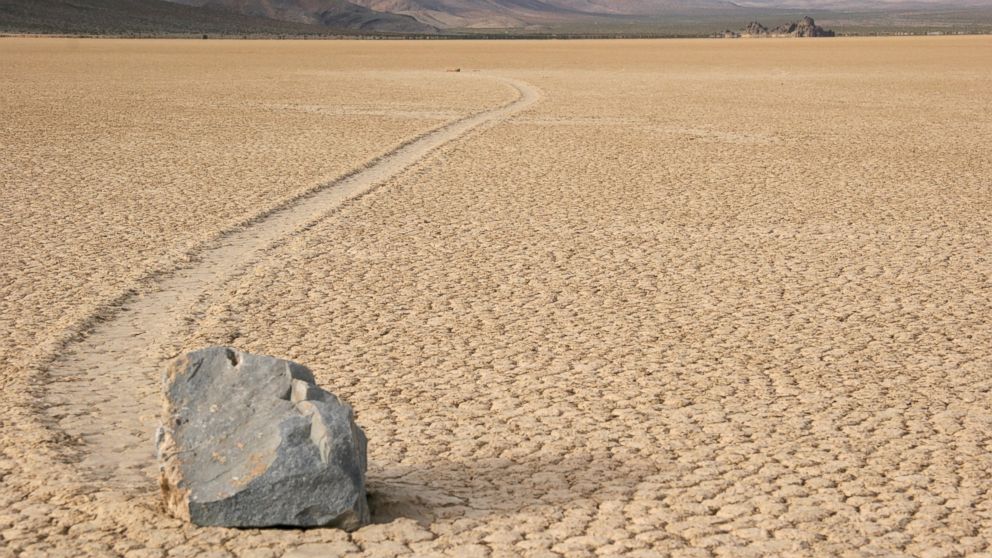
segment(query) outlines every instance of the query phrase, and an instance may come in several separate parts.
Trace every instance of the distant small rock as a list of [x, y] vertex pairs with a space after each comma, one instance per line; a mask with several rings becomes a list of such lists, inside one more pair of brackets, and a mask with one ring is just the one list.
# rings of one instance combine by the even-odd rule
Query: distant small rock
[[284, 526], [308, 527], [331, 526], [352, 530], [370, 522], [365, 485], [367, 439], [354, 421], [352, 409], [335, 396], [317, 386], [312, 372], [300, 364], [267, 356], [257, 356], [226, 347], [212, 347], [187, 354], [173, 362], [163, 377], [163, 423], [159, 430], [157, 443], [162, 471], [160, 483], [167, 507], [178, 517], [202, 526], [251, 527]]
[[449, 68], [445, 71], [450, 72], [461, 72], [461, 69], [459, 68]]

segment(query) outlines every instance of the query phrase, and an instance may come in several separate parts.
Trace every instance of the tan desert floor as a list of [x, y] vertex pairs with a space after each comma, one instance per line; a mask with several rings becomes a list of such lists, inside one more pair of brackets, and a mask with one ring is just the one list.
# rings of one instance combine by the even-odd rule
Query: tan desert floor
[[3, 101], [0, 105], [0, 174], [2, 180], [0, 228], [5, 260], [0, 272], [0, 333], [6, 341], [0, 349], [0, 363], [39, 357], [39, 341], [48, 349], [48, 337], [79, 328], [87, 318], [154, 271], [169, 271], [207, 240], [321, 184], [358, 167], [400, 143], [448, 121], [513, 98], [514, 91], [481, 78], [426, 71], [360, 71], [361, 48], [312, 49], [308, 43], [252, 42], [123, 41], [4, 39], [0, 41], [0, 73], [3, 77]]
[[[976, 555], [992, 553], [992, 106], [992, 38], [439, 43], [328, 42], [280, 43], [0, 41], [0, 68], [8, 78], [2, 108], [2, 215], [4, 347], [0, 466], [0, 555], [257, 555], [602, 555]], [[128, 401], [146, 419], [157, 411], [153, 376], [127, 379], [80, 370], [94, 388], [70, 402], [51, 358], [75, 345], [59, 344], [83, 325], [113, 330], [115, 311], [104, 309], [105, 322], [86, 321], [129, 288], [153, 294], [167, 272], [225, 231], [442, 123], [507, 103], [515, 91], [495, 77], [511, 78], [540, 90], [540, 98], [517, 113], [496, 115], [308, 228], [289, 234], [239, 275], [218, 278], [201, 294], [208, 311], [162, 345], [191, 348], [213, 342], [296, 359], [314, 368], [321, 383], [350, 401], [370, 439], [370, 486], [378, 524], [350, 534], [332, 530], [234, 530], [189, 528], [163, 514], [153, 485], [102, 478], [87, 464], [107, 449], [72, 430], [80, 422], [110, 424], [96, 401]], [[58, 410], [77, 405], [72, 421]]]

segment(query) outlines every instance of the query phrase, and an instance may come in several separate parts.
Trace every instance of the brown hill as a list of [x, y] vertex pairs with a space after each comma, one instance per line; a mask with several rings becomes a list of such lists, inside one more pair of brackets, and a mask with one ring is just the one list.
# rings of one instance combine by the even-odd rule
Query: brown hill
[[577, 11], [560, 8], [538, 0], [351, 0], [357, 3], [374, 9], [409, 15], [421, 21], [445, 28], [511, 28], [558, 23], [570, 19], [581, 18], [583, 14]]
[[26, 33], [84, 35], [183, 35], [272, 36], [276, 35], [315, 36], [347, 34], [354, 32], [322, 26], [268, 19], [205, 8], [197, 8], [160, 0], [0, 0], [0, 33]]
[[441, 27], [491, 28], [506, 27], [523, 27], [560, 24], [564, 22], [577, 23], [614, 16], [657, 16], [669, 14], [701, 13], [716, 9], [739, 10], [733, 3], [723, 0], [628, 0], [621, 2], [613, 0], [350, 0], [372, 9], [410, 15], [421, 21], [428, 22]]
[[438, 30], [434, 27], [421, 22], [409, 15], [387, 12], [344, 0], [171, 0], [186, 5], [231, 11], [237, 13], [286, 21], [365, 31], [386, 32], [409, 34], [433, 34]]
[[[740, 10], [727, 0], [627, 0], [623, 2], [612, 0], [173, 0], [184, 4], [225, 8], [241, 13], [298, 22], [325, 23], [321, 15], [329, 10], [351, 14], [361, 21], [362, 17], [378, 22], [374, 29], [418, 33], [429, 33], [439, 29], [462, 28], [517, 28], [589, 21], [605, 17], [629, 17], [645, 15], [655, 16], [673, 13], [697, 13], [715, 9]], [[408, 19], [412, 18], [429, 27], [415, 27]], [[348, 7], [349, 3], [370, 11], [360, 12]], [[387, 16], [406, 16], [408, 20], [386, 19]], [[352, 28], [367, 29], [364, 25], [349, 23]], [[388, 20], [391, 28], [383, 27]], [[334, 20], [333, 24], [340, 24], [342, 20]]]

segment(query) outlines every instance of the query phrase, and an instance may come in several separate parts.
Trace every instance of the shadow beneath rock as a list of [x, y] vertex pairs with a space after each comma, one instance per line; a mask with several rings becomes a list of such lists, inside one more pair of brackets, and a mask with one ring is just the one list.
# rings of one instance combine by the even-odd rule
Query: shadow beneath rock
[[461, 501], [434, 491], [429, 487], [390, 482], [375, 482], [370, 480], [368, 488], [368, 498], [373, 524], [385, 524], [401, 518], [411, 519], [423, 526], [427, 526], [439, 517], [436, 511], [447, 506], [461, 504]]
[[408, 518], [426, 526], [436, 521], [468, 517], [481, 519], [497, 516], [509, 516], [539, 507], [568, 508], [574, 503], [610, 500], [631, 500], [644, 480], [674, 470], [674, 464], [640, 460], [636, 463], [618, 461], [608, 457], [603, 458], [581, 457], [557, 458], [549, 456], [525, 460], [489, 459], [461, 462], [437, 462], [420, 466], [382, 466], [370, 468], [368, 479], [369, 501], [374, 523], [388, 523], [399, 518]]

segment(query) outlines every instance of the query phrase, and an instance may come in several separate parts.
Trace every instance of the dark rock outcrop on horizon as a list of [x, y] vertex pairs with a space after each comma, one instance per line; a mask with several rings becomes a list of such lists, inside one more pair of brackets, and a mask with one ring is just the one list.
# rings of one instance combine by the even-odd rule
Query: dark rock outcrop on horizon
[[770, 29], [758, 22], [752, 21], [743, 29], [739, 32], [727, 30], [718, 36], [729, 38], [746, 37], [835, 37], [834, 31], [825, 29], [815, 24], [813, 18], [806, 16], [798, 21], [783, 24]]
[[781, 25], [771, 30], [769, 33], [774, 36], [814, 37], [832, 37], [835, 35], [833, 31], [824, 29], [816, 25], [812, 17], [806, 16], [797, 22], [793, 22]]
[[754, 36], [767, 35], [769, 30], [763, 25], [755, 21], [751, 21], [741, 32], [741, 34], [748, 35], [756, 35]]

